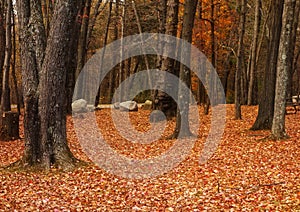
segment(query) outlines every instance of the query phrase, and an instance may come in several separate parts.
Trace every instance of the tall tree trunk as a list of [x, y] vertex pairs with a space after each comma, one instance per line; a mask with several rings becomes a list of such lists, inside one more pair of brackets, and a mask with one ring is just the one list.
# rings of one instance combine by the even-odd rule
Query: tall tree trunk
[[[109, 4], [108, 13], [107, 23], [106, 24], [104, 37], [103, 42], [103, 47], [104, 49], [107, 44], [108, 40], [109, 28], [111, 20], [112, 6], [112, 0], [110, 0]], [[105, 88], [103, 84], [101, 85], [99, 85], [98, 91], [96, 96], [94, 105], [95, 107], [96, 108], [100, 102], [101, 93], [102, 95]], [[105, 48], [101, 58], [101, 61], [99, 69], [101, 70], [102, 68], [103, 61], [105, 53]]]
[[11, 110], [10, 95], [10, 76], [9, 78], [10, 72], [10, 66], [12, 51], [12, 36], [11, 32], [12, 26], [11, 28], [12, 22], [11, 24], [12, 12], [12, 2], [11, 0], [7, 0], [6, 19], [6, 32], [5, 30], [6, 36], [6, 42], [5, 53], [4, 66], [3, 75], [2, 86], [1, 107], [1, 118], [3, 117], [2, 114], [3, 113]]
[[122, 82], [124, 78], [124, 72], [123, 74], [124, 64], [123, 58], [124, 56], [124, 48], [123, 44], [124, 32], [126, 22], [125, 17], [126, 12], [127, 8], [127, 1], [125, 0], [123, 2], [122, 13], [120, 17], [121, 27], [120, 39], [121, 39], [120, 57], [119, 66], [119, 74], [118, 78], [119, 82], [118, 83], [120, 87], [119, 97], [119, 102], [122, 102], [124, 99], [124, 87], [122, 86]]
[[31, 12], [32, 19], [33, 29], [34, 30], [32, 36], [34, 36], [35, 48], [36, 60], [39, 72], [41, 72], [42, 67], [45, 55], [46, 43], [47, 41], [45, 27], [43, 23], [43, 18], [42, 14], [41, 1], [39, 0], [30, 0], [30, 3], [32, 8], [30, 12]]
[[72, 112], [72, 107], [71, 107], [73, 96], [76, 79], [75, 75], [76, 73], [77, 68], [78, 52], [78, 46], [80, 33], [81, 25], [81, 15], [83, 12], [84, 1], [75, 1], [77, 2], [78, 14], [76, 20], [75, 24], [74, 22], [73, 30], [70, 43], [68, 60], [66, 61], [70, 61], [68, 63], [66, 87], [66, 103], [65, 101], [66, 106], [67, 114], [71, 114]]
[[[39, 163], [40, 159], [40, 151], [39, 140], [40, 136], [39, 131], [40, 127], [39, 123], [38, 108], [38, 94], [39, 72], [36, 56], [35, 49], [35, 42], [34, 37], [31, 33], [35, 31], [34, 23], [32, 23], [33, 19], [32, 15], [33, 15], [32, 11], [35, 10], [33, 6], [30, 2], [30, 0], [17, 0], [17, 6], [19, 25], [21, 55], [22, 75], [24, 107], [24, 124], [25, 146], [23, 160], [25, 164], [32, 165]], [[41, 33], [37, 36], [43, 36]], [[33, 5], [38, 6], [38, 3]], [[30, 25], [30, 28], [26, 27]]]
[[293, 76], [296, 70], [295, 64], [297, 63], [299, 55], [297, 57], [296, 48], [296, 44], [298, 28], [299, 23], [300, 5], [300, 1], [296, 1], [295, 10], [295, 17], [293, 23], [292, 32], [292, 41], [291, 46], [294, 50], [291, 53], [291, 58], [293, 58], [292, 64], [292, 68], [289, 73], [288, 87], [287, 90], [287, 98], [291, 98], [293, 94]]
[[274, 115], [272, 127], [272, 136], [276, 139], [280, 139], [288, 137], [285, 131], [285, 109], [286, 103], [287, 87], [289, 79], [289, 73], [291, 73], [292, 67], [294, 47], [292, 46], [293, 42], [293, 28], [294, 18], [296, 18], [295, 13], [296, 0], [286, 0], [284, 5], [283, 18], [283, 24], [280, 42], [279, 51], [277, 70], [276, 89], [275, 101], [274, 110]]
[[256, 59], [258, 51], [258, 41], [260, 32], [261, 18], [261, 11], [260, 13], [261, 7], [261, 0], [256, 0], [255, 11], [254, 31], [253, 38], [251, 53], [250, 59], [249, 62], [250, 64], [249, 69], [250, 67], [249, 74], [249, 83], [248, 94], [247, 103], [248, 105], [252, 105], [253, 103], [253, 94], [255, 79], [255, 74], [257, 66]]
[[[144, 40], [142, 34], [143, 32], [141, 24], [140, 19], [136, 6], [135, 0], [132, 0], [132, 4], [134, 11], [136, 19], [139, 32], [141, 36], [141, 40]], [[143, 57], [145, 62], [145, 63], [148, 76], [148, 84], [150, 89], [152, 89], [151, 87], [152, 85], [150, 73], [150, 66], [147, 55], [146, 56], [145, 51], [143, 45], [142, 46]]]
[[[114, 68], [114, 69], [110, 71], [109, 84], [108, 92], [110, 96], [110, 102], [112, 102], [113, 93], [116, 86], [117, 84], [118, 86], [118, 74], [116, 70], [116, 68]], [[113, 41], [116, 41], [118, 38], [118, 29], [119, 7], [119, 0], [116, 0], [116, 3], [114, 9], [114, 13], [115, 17], [113, 26], [114, 26], [112, 37]], [[115, 58], [114, 59], [115, 61]], [[115, 62], [114, 63], [115, 65]]]
[[[116, 0], [115, 11], [115, 17], [116, 15], [115, 21], [114, 34], [113, 32], [114, 40], [118, 40], [121, 33], [119, 32], [121, 27], [121, 17], [119, 9], [120, 9], [120, 0]], [[121, 76], [120, 75], [119, 67], [116, 67], [114, 70], [115, 79], [114, 82], [115, 87], [111, 89], [111, 94], [113, 94], [113, 91], [118, 87], [120, 80], [119, 80]], [[113, 59], [115, 60], [115, 58]], [[117, 61], [113, 61], [115, 62]]]
[[[165, 71], [170, 73], [175, 74], [174, 65], [174, 60], [168, 57], [162, 57], [161, 66], [161, 70], [163, 71], [160, 76], [156, 76], [156, 82], [154, 96], [153, 106], [155, 110], [159, 110], [163, 112], [166, 116], [168, 118], [174, 117], [176, 114], [177, 106], [175, 101], [168, 95], [164, 92], [162, 92], [163, 88], [167, 88], [164, 90], [168, 90], [172, 89], [168, 83], [166, 83], [165, 76]], [[179, 0], [168, 0], [167, 3], [167, 10], [165, 28], [165, 33], [168, 35], [175, 36], [177, 35], [178, 19], [178, 14]], [[168, 44], [166, 43], [163, 48], [168, 55], [175, 54], [173, 44]], [[154, 118], [153, 121], [159, 121]]]
[[[157, 12], [158, 18], [158, 33], [165, 34], [166, 28], [166, 24], [167, 6], [167, 0], [160, 0], [162, 1], [157, 1], [157, 8], [158, 14]], [[162, 57], [161, 55], [157, 55], [157, 65], [156, 63], [157, 68], [160, 68], [162, 64]], [[162, 49], [165, 47], [159, 42], [159, 48]]]
[[5, 22], [4, 17], [5, 19], [4, 10], [4, 1], [1, 1], [0, 4], [0, 104], [1, 102], [2, 90], [3, 68], [5, 56], [5, 47], [6, 43], [5, 38]]
[[[23, 160], [21, 161], [25, 165], [33, 166], [37, 165], [43, 168], [49, 169], [51, 164], [55, 164], [59, 167], [68, 169], [74, 166], [75, 159], [69, 149], [66, 140], [66, 125], [65, 88], [68, 65], [69, 49], [71, 40], [70, 37], [75, 23], [75, 19], [77, 12], [77, 2], [70, 0], [60, 0], [55, 2], [55, 8], [47, 42], [47, 47], [45, 51], [40, 50], [44, 47], [45, 33], [36, 29], [43, 29], [43, 22], [41, 8], [41, 2], [38, 0], [29, 0], [25, 1], [17, 0], [20, 29], [20, 36], [22, 67], [24, 98], [24, 110], [25, 114], [24, 121], [25, 147]], [[42, 52], [45, 56], [40, 54]]]
[[242, 119], [241, 111], [242, 87], [242, 83], [241, 76], [243, 71], [244, 65], [243, 67], [244, 59], [243, 61], [244, 49], [244, 36], [245, 32], [246, 16], [246, 10], [247, 0], [242, 0], [240, 3], [239, 7], [238, 7], [240, 12], [239, 29], [239, 38], [237, 56], [237, 65], [235, 77], [235, 119]]
[[[91, 40], [91, 36], [97, 20], [97, 18], [99, 15], [101, 11], [100, 9], [99, 9], [101, 5], [103, 0], [98, 0], [94, 7], [93, 13], [93, 17], [91, 18], [90, 19], [90, 25], [88, 29], [87, 36], [87, 47], [88, 49]], [[108, 2], [107, 0], [106, 3]]]
[[77, 64], [77, 68], [75, 76], [76, 80], [77, 79], [81, 71], [84, 66], [86, 60], [87, 44], [87, 35], [89, 23], [90, 13], [91, 5], [91, 1], [93, 0], [86, 0], [85, 3], [82, 19], [81, 30], [79, 42], [78, 47], [78, 55], [77, 60], [78, 60]]
[[272, 126], [272, 122], [274, 114], [275, 85], [276, 81], [276, 73], [278, 53], [281, 32], [282, 22], [282, 16], [284, 0], [271, 0], [271, 13], [269, 21], [269, 28], [270, 38], [268, 41], [268, 53], [266, 59], [265, 69], [264, 72], [263, 87], [259, 104], [259, 108], [258, 115], [254, 124], [251, 129], [254, 130], [268, 129], [270, 130]]
[[68, 51], [66, 51], [70, 46], [70, 41], [69, 36], [72, 32], [75, 23], [77, 12], [77, 2], [70, 0], [61, 0], [56, 2], [55, 6], [55, 10], [51, 24], [44, 62], [42, 67], [42, 71], [39, 90], [40, 94], [39, 103], [39, 114], [41, 118], [41, 142], [40, 140], [42, 157], [41, 158], [43, 167], [50, 168], [50, 164], [56, 164], [58, 167], [66, 169], [73, 168], [75, 160], [67, 144], [66, 133], [66, 124], [65, 95], [64, 89], [66, 81], [67, 69], [68, 67], [66, 61], [68, 58]]
[[[11, 74], [13, 79], [13, 83], [16, 97], [17, 109], [19, 115], [21, 112], [21, 103], [19, 91], [18, 87], [18, 83], [16, 73], [16, 67], [17, 53], [16, 32], [15, 19], [15, 15], [13, 15], [12, 20], [12, 26], [13, 24], [12, 31], [12, 45], [13, 43], [12, 52], [12, 67]], [[12, 12], [13, 14], [14, 9], [12, 6]], [[19, 127], [19, 122], [18, 125]]]
[[[211, 27], [210, 40], [211, 38], [211, 63], [214, 68], [216, 68], [216, 60], [215, 43], [215, 4], [214, 0], [211, 0], [210, 5], [211, 5], [210, 12], [210, 19], [206, 21], [208, 21], [210, 23]], [[206, 93], [205, 97], [204, 112], [205, 115], [208, 115], [209, 113], [210, 101], [208, 96]], [[208, 83], [211, 85], [213, 85], [213, 83]], [[207, 76], [208, 78], [210, 77], [208, 76]], [[205, 18], [204, 20], [206, 20]], [[209, 73], [208, 74], [209, 76]]]
[[[177, 108], [176, 123], [175, 131], [173, 137], [177, 138], [180, 134], [181, 137], [187, 137], [192, 135], [189, 126], [189, 101], [190, 95], [179, 84], [178, 99], [178, 103], [179, 107]], [[186, 0], [184, 8], [183, 24], [182, 33], [182, 39], [190, 43], [192, 42], [193, 29], [195, 16], [198, 0]], [[181, 81], [185, 83], [189, 89], [191, 85], [191, 76], [190, 69], [186, 66], [180, 63], [180, 72], [179, 76]], [[181, 51], [181, 61], [185, 61], [188, 65], [190, 62], [190, 58], [191, 50], [189, 47], [183, 47]]]

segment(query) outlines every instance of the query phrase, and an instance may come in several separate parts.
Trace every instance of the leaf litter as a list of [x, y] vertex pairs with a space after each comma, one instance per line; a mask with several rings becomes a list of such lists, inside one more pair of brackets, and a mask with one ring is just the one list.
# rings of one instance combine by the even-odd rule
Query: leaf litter
[[[0, 171], [0, 211], [6, 211], [97, 211], [213, 211], [300, 211], [300, 128], [299, 124], [300, 114], [286, 115], [286, 126], [290, 139], [279, 141], [264, 139], [269, 136], [270, 131], [250, 131], [249, 129], [254, 122], [257, 114], [257, 107], [247, 106], [242, 107], [243, 115], [243, 120], [234, 120], [234, 105], [228, 105], [225, 132], [218, 148], [214, 155], [204, 165], [199, 165], [198, 161], [206, 138], [209, 132], [210, 122], [210, 116], [204, 116], [201, 108], [199, 113], [201, 122], [196, 143], [189, 156], [170, 172], [154, 178], [138, 180], [124, 178], [110, 174], [101, 168], [92, 164], [86, 167], [81, 167], [71, 172], [16, 172]], [[175, 125], [175, 120], [169, 121], [161, 139], [150, 144], [133, 143], [123, 138], [116, 130], [110, 116], [110, 109], [104, 109], [96, 112], [98, 125], [106, 141], [115, 151], [128, 157], [137, 158], [146, 158], [158, 156], [168, 149], [174, 144], [174, 140], [165, 139], [172, 134]], [[5, 166], [20, 159], [24, 150], [24, 140], [20, 139], [16, 141], [0, 142], [0, 166]], [[81, 160], [90, 161], [84, 153], [76, 136], [71, 117], [67, 117], [67, 131], [69, 145], [74, 155]], [[137, 130], [145, 131], [150, 129], [149, 118], [150, 111], [139, 110], [139, 112], [130, 114], [131, 121]], [[21, 123], [21, 137], [24, 137]], [[87, 135], [92, 136], [93, 132], [87, 132]]]

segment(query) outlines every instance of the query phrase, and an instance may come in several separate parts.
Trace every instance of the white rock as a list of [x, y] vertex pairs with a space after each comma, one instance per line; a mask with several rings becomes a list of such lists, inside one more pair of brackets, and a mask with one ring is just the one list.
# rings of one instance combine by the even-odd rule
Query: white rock
[[120, 106], [120, 110], [123, 111], [138, 111], [138, 106], [137, 102], [133, 101], [128, 101], [124, 102], [121, 102], [119, 106]]
[[72, 104], [72, 112], [75, 113], [83, 113], [88, 112], [87, 103], [87, 101], [83, 99], [77, 99], [79, 100], [75, 100]]

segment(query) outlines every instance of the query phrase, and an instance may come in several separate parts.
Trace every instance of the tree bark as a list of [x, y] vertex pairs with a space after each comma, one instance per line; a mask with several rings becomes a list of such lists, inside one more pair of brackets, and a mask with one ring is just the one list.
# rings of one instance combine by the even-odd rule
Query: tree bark
[[124, 86], [122, 86], [122, 82], [124, 78], [124, 72], [123, 74], [124, 64], [123, 58], [124, 56], [124, 49], [123, 42], [125, 26], [126, 23], [125, 16], [127, 8], [127, 1], [125, 0], [123, 2], [122, 13], [120, 17], [121, 29], [120, 37], [121, 41], [120, 55], [119, 68], [119, 75], [118, 80], [119, 80], [118, 84], [120, 88], [119, 97], [119, 102], [122, 102], [124, 99]]
[[263, 88], [260, 96], [261, 96], [259, 104], [259, 108], [258, 115], [254, 124], [251, 129], [254, 130], [259, 130], [266, 129], [270, 130], [272, 126], [272, 122], [274, 114], [275, 85], [276, 81], [276, 73], [278, 54], [279, 44], [281, 32], [282, 22], [282, 16], [284, 0], [272, 0], [271, 5], [271, 13], [269, 21], [269, 32], [268, 49], [268, 53], [266, 59], [264, 74], [263, 84]]
[[40, 156], [39, 137], [40, 137], [39, 130], [40, 129], [38, 111], [38, 94], [39, 72], [36, 57], [35, 50], [34, 39], [31, 33], [33, 32], [33, 25], [32, 21], [34, 19], [31, 15], [32, 8], [29, 0], [18, 0], [17, 2], [18, 20], [19, 24], [20, 42], [22, 71], [22, 75], [24, 107], [24, 124], [25, 146], [23, 160], [24, 163], [30, 165], [34, 165], [38, 164], [40, 160]]
[[[152, 85], [150, 73], [150, 67], [148, 58], [143, 47], [143, 44], [142, 47], [143, 57], [145, 62], [146, 68], [148, 75], [148, 84], [150, 89], [152, 89]], [[136, 6], [136, 4], [134, 0], [132, 0], [132, 4], [134, 11], [137, 23], [138, 29], [139, 32], [141, 36], [141, 40], [143, 40], [142, 32], [143, 34], [143, 32], [139, 16]]]
[[[178, 103], [179, 107], [177, 109], [176, 120], [176, 124], [175, 131], [173, 137], [176, 138], [180, 135], [182, 137], [188, 137], [192, 135], [189, 126], [189, 100], [190, 96], [188, 92], [187, 94], [184, 89], [179, 84], [178, 99]], [[182, 39], [190, 43], [192, 42], [193, 29], [195, 16], [198, 0], [186, 0], [184, 8], [183, 24], [182, 33]], [[179, 76], [181, 81], [185, 83], [188, 88], [192, 87], [191, 86], [191, 76], [190, 69], [186, 66], [181, 63], [180, 66], [180, 72]], [[181, 54], [181, 61], [185, 61], [188, 65], [190, 62], [190, 55], [191, 53], [189, 47], [182, 47]]]
[[260, 13], [261, 7], [261, 0], [256, 0], [255, 11], [254, 31], [252, 45], [251, 54], [249, 64], [250, 62], [249, 79], [249, 83], [248, 94], [247, 103], [248, 105], [252, 105], [253, 103], [253, 94], [255, 78], [255, 74], [257, 66], [256, 59], [258, 52], [258, 41], [260, 32], [261, 20], [261, 11]]
[[[104, 37], [103, 42], [103, 47], [104, 49], [107, 44], [108, 40], [109, 28], [111, 20], [112, 6], [112, 0], [110, 0], [109, 4], [108, 13], [107, 23], [106, 24]], [[103, 93], [104, 86], [103, 85], [99, 85], [99, 86], [95, 100], [94, 106], [97, 107], [100, 102], [101, 93]], [[106, 52], [103, 52], [101, 59], [100, 67], [99, 67], [101, 71], [102, 68], [103, 61], [105, 53]]]
[[[16, 28], [15, 23], [16, 23], [15, 19], [15, 15], [13, 15], [12, 20], [12, 26], [13, 24], [12, 31], [12, 36], [13, 34], [12, 41], [13, 46], [12, 49], [12, 64], [11, 73], [13, 80], [14, 88], [16, 97], [17, 109], [19, 115], [21, 112], [21, 104], [20, 95], [18, 87], [18, 83], [16, 74], [16, 70], [17, 52], [17, 47], [16, 36], [17, 36], [16, 32]], [[13, 13], [14, 9], [12, 6], [12, 11]], [[18, 128], [19, 126], [19, 121], [17, 124]]]
[[[71, 40], [70, 37], [75, 23], [75, 19], [78, 10], [76, 1], [68, 0], [60, 0], [55, 2], [55, 7], [48, 38], [44, 59], [40, 58], [39, 49], [43, 46], [36, 47], [43, 39], [37, 36], [44, 36], [39, 32], [34, 37], [36, 26], [40, 24], [40, 18], [42, 13], [38, 12], [41, 5], [40, 1], [19, 1], [17, 2], [20, 27], [20, 35], [22, 66], [25, 112], [24, 123], [25, 145], [24, 156], [21, 162], [25, 165], [34, 166], [38, 166], [42, 168], [49, 169], [52, 165], [56, 165], [60, 168], [65, 169], [73, 168], [76, 161], [68, 147], [66, 137], [66, 121], [65, 92], [66, 80], [68, 65], [69, 49]], [[40, 71], [38, 63], [42, 60], [42, 66]]]
[[[210, 23], [211, 29], [210, 35], [211, 43], [211, 63], [214, 68], [216, 67], [216, 60], [215, 43], [215, 4], [214, 0], [211, 0], [210, 3], [210, 19], [203, 19], [205, 18], [201, 19], [207, 21]], [[205, 94], [204, 99], [204, 114], [207, 115], [209, 114], [210, 100], [207, 94]], [[207, 77], [209, 78], [209, 72]], [[214, 83], [208, 83], [211, 85]]]
[[295, 11], [296, 1], [294, 0], [286, 0], [285, 2], [283, 14], [283, 24], [280, 42], [279, 51], [277, 70], [276, 89], [275, 101], [274, 110], [274, 115], [272, 127], [272, 135], [276, 140], [282, 139], [288, 137], [285, 131], [285, 112], [287, 91], [287, 87], [289, 79], [289, 73], [291, 73], [292, 67], [294, 47], [292, 46], [293, 42], [292, 37], [293, 39], [293, 34], [292, 34], [295, 15]]
[[10, 70], [10, 66], [12, 51], [12, 36], [11, 32], [12, 26], [11, 28], [12, 22], [11, 24], [12, 10], [12, 2], [11, 0], [7, 0], [6, 17], [6, 29], [5, 34], [6, 40], [5, 53], [4, 66], [3, 73], [2, 86], [1, 107], [1, 114], [3, 113], [11, 110], [10, 93]]
[[[172, 89], [169, 84], [165, 82], [165, 71], [170, 73], [175, 74], [174, 65], [175, 65], [174, 60], [168, 57], [161, 57], [161, 67], [162, 73], [158, 76], [156, 76], [156, 82], [154, 94], [153, 109], [162, 111], [168, 119], [176, 116], [177, 105], [175, 101], [169, 95], [162, 91], [163, 88], [167, 88], [164, 90], [168, 90]], [[165, 28], [165, 32], [167, 35], [176, 36], [177, 34], [178, 18], [178, 14], [179, 0], [171, 0], [166, 2], [167, 8]], [[173, 44], [166, 44], [162, 47], [166, 53], [170, 55], [175, 53]], [[151, 121], [159, 121], [154, 119]]]
[[96, 23], [97, 18], [99, 15], [101, 11], [100, 9], [99, 9], [101, 5], [103, 0], [98, 0], [94, 7], [93, 13], [93, 17], [91, 18], [90, 19], [90, 25], [88, 29], [87, 36], [87, 47], [88, 49], [91, 40], [91, 36]]
[[5, 36], [5, 25], [4, 4], [2, 0], [0, 3], [0, 104], [1, 102], [2, 90], [3, 68], [5, 56], [5, 47], [6, 43]]
[[[299, 23], [300, 5], [300, 1], [296, 1], [295, 10], [295, 17], [293, 23], [292, 32], [292, 41], [291, 46], [293, 50], [291, 53], [291, 59], [293, 59], [292, 64], [292, 68], [289, 73], [288, 87], [287, 90], [287, 98], [291, 98], [293, 95], [293, 76], [296, 70], [295, 63], [296, 62], [297, 64], [298, 58], [299, 57], [296, 52], [298, 28]], [[298, 92], [297, 95], [299, 95]]]
[[48, 39], [45, 57], [43, 64], [39, 90], [40, 94], [39, 103], [39, 115], [41, 118], [41, 140], [42, 166], [48, 169], [51, 164], [55, 164], [60, 168], [66, 169], [73, 168], [74, 166], [75, 159], [69, 149], [66, 137], [66, 120], [65, 99], [66, 95], [64, 90], [66, 81], [67, 68], [68, 51], [66, 51], [70, 46], [70, 40], [69, 36], [72, 32], [73, 27], [77, 13], [77, 5], [76, 1], [68, 0], [60, 0], [55, 4], [55, 8]]
[[245, 33], [246, 15], [246, 10], [247, 0], [242, 0], [238, 8], [239, 8], [240, 12], [239, 29], [239, 38], [237, 56], [237, 65], [235, 77], [235, 119], [242, 119], [241, 108], [242, 90], [242, 80], [241, 76], [243, 71], [244, 65], [243, 67], [244, 49], [244, 37]]
[[77, 64], [77, 68], [75, 76], [76, 80], [77, 79], [86, 61], [87, 43], [87, 37], [89, 22], [90, 15], [91, 1], [93, 0], [86, 0], [85, 2], [84, 11], [82, 17], [81, 31], [79, 40], [78, 49], [78, 55], [77, 60], [78, 60]]
[[[162, 1], [157, 1], [157, 7], [158, 25], [158, 33], [165, 34], [166, 27], [166, 23], [167, 7], [167, 0], [160, 0]], [[160, 68], [162, 64], [162, 57], [161, 55], [157, 55], [157, 65], [156, 63], [157, 68]], [[161, 49], [165, 48], [164, 47], [161, 43], [158, 44], [160, 45], [159, 48]]]
[[73, 96], [75, 86], [76, 78], [75, 76], [77, 68], [78, 50], [78, 46], [80, 33], [81, 25], [81, 19], [80, 15], [82, 11], [83, 3], [85, 2], [81, 1], [77, 1], [78, 14], [76, 20], [75, 24], [74, 24], [71, 38], [69, 50], [68, 63], [66, 89], [66, 106], [67, 114], [71, 114], [72, 112], [72, 107], [71, 107]]
[[[112, 102], [112, 99], [114, 91], [116, 87], [117, 84], [118, 86], [118, 75], [117, 70], [115, 67], [114, 69], [110, 71], [109, 81], [109, 85], [108, 92], [110, 96], [110, 102]], [[115, 17], [113, 26], [114, 25], [112, 37], [113, 41], [116, 41], [118, 38], [118, 29], [119, 7], [119, 0], [116, 0], [116, 3], [114, 9], [114, 14], [116, 18]], [[115, 58], [114, 59], [115, 61]]]

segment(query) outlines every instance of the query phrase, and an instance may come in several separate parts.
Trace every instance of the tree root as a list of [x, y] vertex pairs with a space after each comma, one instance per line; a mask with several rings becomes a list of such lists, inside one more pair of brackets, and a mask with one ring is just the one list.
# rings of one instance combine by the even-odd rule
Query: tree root
[[50, 169], [46, 168], [43, 164], [39, 163], [33, 163], [25, 162], [27, 161], [23, 158], [17, 161], [6, 166], [0, 167], [0, 171], [15, 172], [39, 172], [46, 173], [59, 171], [58, 172], [74, 171], [76, 168], [86, 167], [92, 164], [91, 163], [78, 159], [74, 157], [71, 162], [61, 161], [57, 161], [53, 164], [51, 165]]

